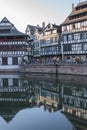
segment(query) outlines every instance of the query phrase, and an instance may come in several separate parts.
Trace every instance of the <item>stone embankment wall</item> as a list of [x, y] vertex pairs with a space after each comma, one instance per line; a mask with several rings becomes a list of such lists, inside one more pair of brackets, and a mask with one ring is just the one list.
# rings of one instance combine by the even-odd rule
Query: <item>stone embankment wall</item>
[[87, 65], [79, 64], [69, 65], [71, 64], [60, 65], [54, 66], [56, 65], [45, 65], [41, 64], [39, 65], [21, 65], [20, 70], [20, 72], [24, 72], [35, 73], [49, 73], [49, 74], [58, 72], [60, 74], [66, 74], [81, 75], [87, 75]]

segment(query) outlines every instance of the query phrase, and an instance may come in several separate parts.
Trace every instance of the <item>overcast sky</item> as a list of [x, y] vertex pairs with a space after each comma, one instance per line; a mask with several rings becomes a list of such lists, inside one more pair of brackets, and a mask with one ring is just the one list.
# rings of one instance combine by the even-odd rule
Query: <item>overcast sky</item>
[[38, 23], [41, 27], [42, 26], [42, 22], [46, 22], [46, 26], [49, 23], [54, 23], [58, 24], [58, 25], [64, 21], [71, 11], [72, 7], [72, 3], [76, 4], [74, 5], [76, 6], [79, 1], [85, 1], [83, 0], [0, 0], [0, 21], [4, 18], [2, 17], [7, 17], [10, 22], [12, 22], [19, 31], [25, 32], [25, 31], [27, 24], [34, 25], [36, 26]]

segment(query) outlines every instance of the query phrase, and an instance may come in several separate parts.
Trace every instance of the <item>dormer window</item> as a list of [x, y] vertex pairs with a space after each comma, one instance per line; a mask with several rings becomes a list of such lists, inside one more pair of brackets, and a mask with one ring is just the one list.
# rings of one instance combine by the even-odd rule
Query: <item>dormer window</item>
[[47, 35], [51, 34], [51, 31], [47, 31], [46, 33], [45, 31], [45, 35]]

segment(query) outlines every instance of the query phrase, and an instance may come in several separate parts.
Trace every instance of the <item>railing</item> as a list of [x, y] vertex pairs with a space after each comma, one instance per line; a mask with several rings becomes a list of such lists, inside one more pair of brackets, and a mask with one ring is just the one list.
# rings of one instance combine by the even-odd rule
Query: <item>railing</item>
[[[54, 65], [54, 62], [52, 61], [30, 61], [32, 62], [28, 62], [24, 63], [24, 64], [29, 65]], [[61, 65], [79, 65], [77, 64], [83, 65], [87, 65], [87, 61], [76, 63], [78, 62], [68, 62], [64, 61], [60, 61], [56, 64]], [[23, 65], [23, 63], [21, 64]]]

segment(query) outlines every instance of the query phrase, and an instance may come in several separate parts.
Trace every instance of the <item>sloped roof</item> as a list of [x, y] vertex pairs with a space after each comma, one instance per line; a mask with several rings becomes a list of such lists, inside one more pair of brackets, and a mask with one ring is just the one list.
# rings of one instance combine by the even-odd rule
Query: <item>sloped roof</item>
[[48, 30], [47, 31], [55, 29], [60, 29], [60, 26], [59, 26], [55, 24], [48, 23], [47, 26], [42, 30], [44, 31]]
[[31, 34], [31, 35], [35, 35], [34, 34], [37, 28], [38, 33], [41, 33], [43, 29], [42, 27], [30, 25], [27, 25], [26, 32], [27, 34], [27, 30], [28, 28]]
[[66, 25], [72, 23], [79, 22], [80, 21], [87, 20], [87, 16], [82, 16], [84, 17], [80, 17], [75, 19], [69, 20], [69, 18], [68, 18], [64, 21], [65, 22], [60, 25]]
[[21, 32], [17, 30], [13, 24], [5, 17], [4, 17], [0, 23], [0, 36], [28, 36], [26, 34]]
[[79, 10], [75, 10], [71, 12], [70, 16], [74, 16], [82, 13], [87, 12], [87, 8], [86, 8]]
[[86, 1], [78, 3], [77, 6], [78, 7], [82, 6], [87, 4], [87, 0]]
[[[85, 14], [83, 13], [87, 14], [87, 7], [79, 9], [76, 8], [81, 7], [84, 5], [87, 5], [87, 1], [83, 2], [82, 2], [78, 4], [77, 5], [72, 11], [69, 15], [61, 25], [66, 25], [72, 23], [81, 21], [86, 20], [87, 20], [87, 15], [83, 15], [81, 14]], [[82, 15], [81, 17], [77, 17], [70, 19], [70, 18], [74, 16], [79, 16], [77, 15]]]

